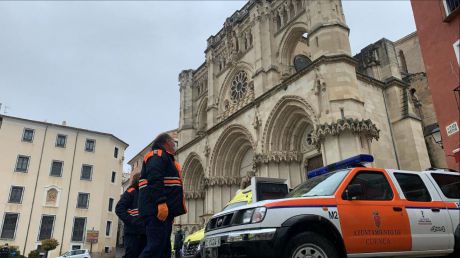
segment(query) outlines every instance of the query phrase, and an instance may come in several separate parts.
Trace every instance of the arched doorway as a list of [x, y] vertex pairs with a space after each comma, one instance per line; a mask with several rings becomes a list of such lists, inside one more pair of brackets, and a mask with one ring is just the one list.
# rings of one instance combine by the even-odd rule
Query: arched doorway
[[316, 117], [312, 108], [305, 100], [297, 96], [285, 96], [276, 104], [267, 121], [263, 143], [263, 150], [266, 157], [264, 167], [260, 169], [262, 176], [273, 177], [287, 179], [292, 187], [294, 187], [306, 179], [305, 175], [306, 169], [303, 161], [315, 157], [315, 162], [321, 154], [311, 140], [311, 133], [316, 122]]
[[184, 174], [184, 188], [188, 213], [181, 217], [180, 223], [190, 226], [199, 226], [201, 222], [201, 217], [204, 213], [205, 207], [204, 208], [205, 202], [205, 182], [204, 169], [199, 155], [195, 153], [190, 153], [185, 162], [182, 170]]
[[219, 138], [214, 148], [213, 154], [211, 158], [210, 175], [208, 179], [209, 185], [207, 193], [213, 198], [206, 200], [210, 208], [210, 212], [214, 213], [220, 211], [236, 192], [244, 183], [248, 181], [247, 177], [253, 174], [253, 160], [254, 154], [252, 137], [247, 129], [240, 125], [233, 125], [226, 129]]

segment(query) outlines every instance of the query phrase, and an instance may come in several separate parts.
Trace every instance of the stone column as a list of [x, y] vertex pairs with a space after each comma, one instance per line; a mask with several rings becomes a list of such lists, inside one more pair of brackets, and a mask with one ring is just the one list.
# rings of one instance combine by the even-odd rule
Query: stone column
[[178, 136], [180, 145], [183, 145], [192, 140], [194, 136], [193, 119], [193, 112], [192, 108], [193, 104], [192, 95], [193, 70], [184, 70], [179, 74], [180, 98], [181, 102], [180, 111], [180, 118]]

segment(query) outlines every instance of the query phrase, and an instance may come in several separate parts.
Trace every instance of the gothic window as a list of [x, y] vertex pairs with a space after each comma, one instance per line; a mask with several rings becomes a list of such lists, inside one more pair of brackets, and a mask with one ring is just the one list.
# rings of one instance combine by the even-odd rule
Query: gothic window
[[245, 50], [247, 50], [249, 48], [248, 35], [246, 34], [244, 38]]
[[243, 71], [240, 71], [234, 78], [232, 82], [231, 89], [231, 97], [234, 102], [239, 102], [237, 101], [241, 100], [247, 91], [248, 85], [248, 78], [247, 74]]

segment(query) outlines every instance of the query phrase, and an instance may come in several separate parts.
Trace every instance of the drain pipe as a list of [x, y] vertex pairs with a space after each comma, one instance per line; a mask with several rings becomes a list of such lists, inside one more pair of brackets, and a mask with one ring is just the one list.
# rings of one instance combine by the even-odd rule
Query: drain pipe
[[382, 89], [383, 98], [386, 112], [388, 124], [390, 131], [391, 139], [396, 162], [397, 164], [397, 168], [400, 169], [400, 163], [399, 161], [397, 149], [395, 143], [393, 129], [392, 127], [390, 118], [388, 109], [386, 95], [385, 96], [385, 91]]
[[72, 184], [72, 179], [74, 171], [74, 167], [76, 151], [77, 146], [78, 142], [79, 131], [77, 131], [75, 139], [75, 143], [73, 153], [72, 163], [70, 173], [70, 179], [69, 183], [68, 192], [66, 200], [67, 200], [65, 212], [63, 228], [61, 239], [60, 249], [59, 250], [59, 254], [62, 254], [63, 243], [65, 234], [67, 219], [68, 212], [69, 206], [70, 201], [69, 200], [70, 192]]
[[25, 242], [22, 254], [25, 255], [27, 244], [29, 233], [29, 232], [34, 205], [36, 197], [37, 187], [40, 173], [42, 160], [43, 156], [44, 148], [47, 136], [48, 124], [45, 129], [44, 137], [41, 149], [41, 152], [38, 166], [37, 175], [36, 177], [34, 189], [32, 202], [31, 206], [31, 210], [29, 215], [29, 219], [26, 233]]

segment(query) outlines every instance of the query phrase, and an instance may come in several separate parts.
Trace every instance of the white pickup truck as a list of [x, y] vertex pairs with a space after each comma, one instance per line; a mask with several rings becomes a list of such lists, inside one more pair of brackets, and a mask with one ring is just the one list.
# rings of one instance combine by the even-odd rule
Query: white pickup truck
[[258, 202], [222, 212], [214, 215], [206, 225], [203, 253], [203, 257], [293, 257], [335, 258], [340, 257], [395, 257], [406, 256], [427, 257], [444, 256], [454, 253], [458, 255], [460, 248], [459, 208], [460, 204], [460, 173], [437, 170], [429, 171], [409, 171], [364, 167], [362, 163], [374, 161], [371, 155], [360, 155], [307, 173], [309, 179], [290, 192], [287, 198]]

